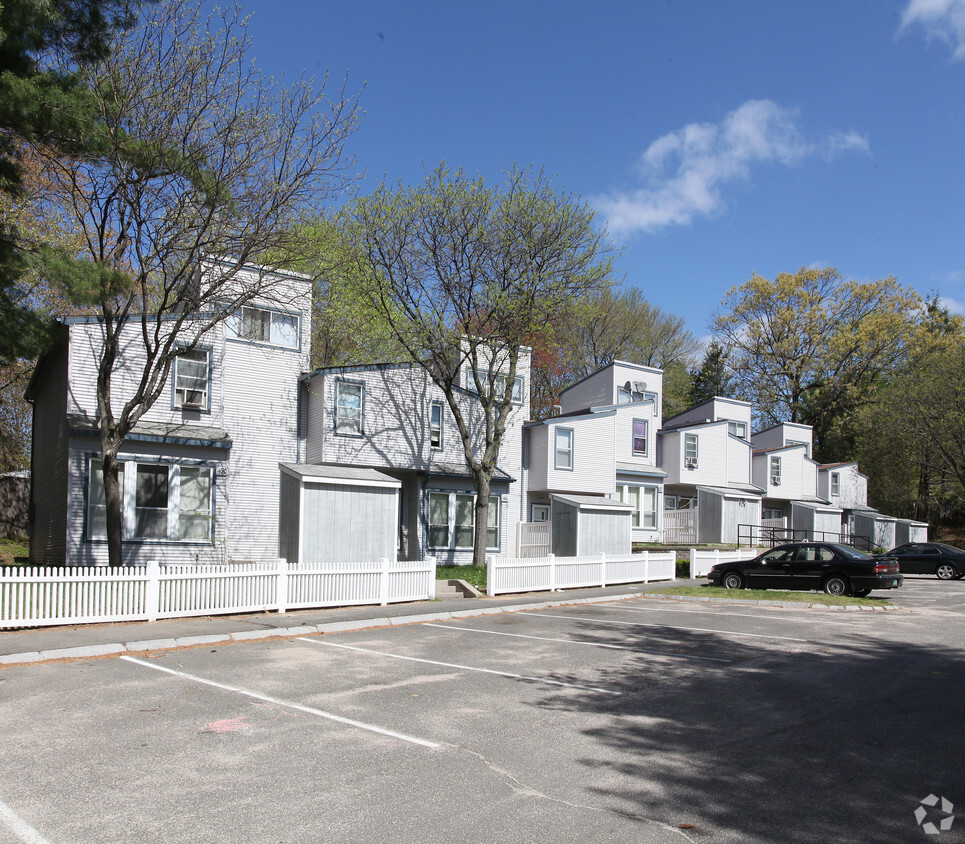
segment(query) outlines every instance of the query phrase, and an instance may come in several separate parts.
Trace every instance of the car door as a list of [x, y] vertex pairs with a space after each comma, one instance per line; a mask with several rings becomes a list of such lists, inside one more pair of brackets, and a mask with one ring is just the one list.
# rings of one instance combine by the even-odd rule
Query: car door
[[928, 574], [934, 574], [940, 558], [938, 551], [929, 545], [917, 543], [912, 543], [895, 549], [894, 555], [898, 560], [901, 573]]
[[820, 589], [824, 578], [827, 574], [834, 559], [834, 554], [831, 549], [818, 545], [805, 544], [798, 548], [790, 565], [790, 569], [796, 589]]
[[759, 556], [745, 571], [748, 587], [760, 589], [773, 588], [792, 588], [790, 567], [796, 548], [785, 546], [773, 549]]

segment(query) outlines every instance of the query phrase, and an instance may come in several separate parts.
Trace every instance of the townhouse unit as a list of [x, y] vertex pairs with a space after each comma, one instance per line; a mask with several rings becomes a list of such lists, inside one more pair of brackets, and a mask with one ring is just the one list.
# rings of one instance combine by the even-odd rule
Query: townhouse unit
[[665, 541], [676, 543], [736, 543], [742, 531], [748, 538], [760, 524], [763, 489], [752, 482], [751, 405], [746, 402], [719, 397], [714, 398], [665, 420], [659, 435], [659, 461], [667, 476], [665, 482]]
[[[657, 465], [656, 437], [662, 412], [662, 370], [617, 360], [566, 389], [561, 396], [561, 415], [525, 425], [524, 462], [526, 513], [531, 522], [552, 521], [556, 553], [578, 548], [581, 553], [628, 551], [633, 542], [655, 542], [661, 538], [664, 471]], [[559, 513], [572, 513], [571, 524], [582, 524], [582, 533], [578, 540], [570, 528], [564, 531], [557, 526]], [[603, 504], [601, 496], [623, 506]]]
[[[311, 283], [305, 276], [274, 273], [271, 299], [256, 300], [205, 333], [196, 347], [174, 359], [164, 393], [136, 425], [119, 452], [122, 505], [122, 556], [126, 564], [142, 564], [151, 558], [173, 563], [276, 560], [278, 556], [278, 517], [279, 463], [298, 462], [297, 378], [309, 365]], [[95, 565], [107, 563], [106, 520], [98, 425], [97, 369], [104, 342], [104, 322], [95, 316], [61, 319], [55, 346], [40, 359], [26, 394], [33, 406], [30, 559], [38, 564]], [[110, 395], [116, 412], [132, 395], [145, 361], [139, 317], [131, 317], [118, 326], [121, 341]], [[260, 268], [247, 268], [238, 275], [238, 282], [263, 285]], [[205, 324], [207, 315], [201, 313], [187, 328]]]

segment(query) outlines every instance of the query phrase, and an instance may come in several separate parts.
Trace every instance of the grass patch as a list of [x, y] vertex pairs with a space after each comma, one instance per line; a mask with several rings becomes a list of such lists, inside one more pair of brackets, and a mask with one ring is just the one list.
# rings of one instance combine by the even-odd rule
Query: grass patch
[[870, 597], [862, 598], [830, 595], [823, 593], [804, 591], [758, 590], [749, 589], [735, 590], [709, 586], [676, 586], [660, 590], [660, 594], [665, 594], [700, 597], [715, 597], [733, 599], [784, 601], [837, 606], [855, 605], [878, 606], [886, 606], [891, 604], [885, 597]]
[[465, 565], [461, 566], [437, 566], [436, 571], [436, 580], [447, 580], [454, 579], [463, 580], [479, 589], [485, 589], [487, 581], [487, 571], [485, 567], [482, 568], [471, 565]]
[[0, 539], [0, 566], [19, 566], [26, 565], [28, 561], [29, 549], [29, 545], [28, 540]]

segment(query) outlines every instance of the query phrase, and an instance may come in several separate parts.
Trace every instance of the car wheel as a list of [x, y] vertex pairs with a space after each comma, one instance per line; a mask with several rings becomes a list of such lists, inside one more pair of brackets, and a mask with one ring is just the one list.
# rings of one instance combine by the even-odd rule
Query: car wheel
[[947, 564], [941, 564], [937, 567], [936, 574], [939, 579], [946, 580], [954, 579], [958, 577], [958, 572], [954, 565], [946, 563]]
[[847, 595], [849, 590], [847, 581], [844, 577], [837, 575], [832, 575], [825, 580], [823, 586], [824, 592], [830, 595], [835, 595], [840, 596]]
[[722, 586], [727, 589], [743, 589], [745, 584], [743, 576], [739, 572], [733, 571], [731, 572], [727, 572], [722, 579]]
[[863, 589], [861, 590], [855, 590], [852, 594], [856, 597], [867, 597], [871, 593], [872, 589]]

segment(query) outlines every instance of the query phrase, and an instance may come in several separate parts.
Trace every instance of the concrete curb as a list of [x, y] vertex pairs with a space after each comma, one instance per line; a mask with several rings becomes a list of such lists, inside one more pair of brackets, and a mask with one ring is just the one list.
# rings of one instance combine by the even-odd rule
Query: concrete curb
[[784, 608], [797, 608], [860, 612], [893, 612], [902, 608], [898, 606], [833, 605], [816, 602], [812, 603], [804, 601], [774, 601], [750, 599], [676, 595], [671, 595], [656, 593], [641, 593], [639, 597], [654, 599], [696, 602], [701, 603], [714, 603], [759, 606], [768, 606]]
[[286, 628], [127, 642], [123, 644], [109, 644], [19, 653], [0, 656], [0, 666], [26, 665], [61, 660], [113, 656], [129, 653], [141, 653], [246, 641], [291, 638], [307, 635], [354, 631], [372, 628], [462, 619], [478, 616], [543, 609], [601, 601], [616, 601], [642, 597], [642, 592], [589, 598], [580, 598], [496, 607], [486, 607], [456, 611], [379, 617]]

